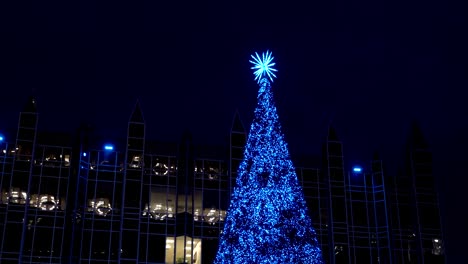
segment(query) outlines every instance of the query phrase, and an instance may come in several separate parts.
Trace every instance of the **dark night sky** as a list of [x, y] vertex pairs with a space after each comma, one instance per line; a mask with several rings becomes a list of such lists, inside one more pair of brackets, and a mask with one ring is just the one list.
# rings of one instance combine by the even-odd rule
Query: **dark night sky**
[[200, 1], [162, 5], [157, 1], [135, 1], [131, 5], [119, 3], [72, 3], [40, 1], [33, 3], [0, 4], [0, 87], [1, 91], [0, 116], [0, 129], [8, 129], [17, 125], [18, 113], [30, 94], [37, 96], [41, 130], [74, 131], [82, 121], [91, 123], [103, 134], [124, 136], [128, 118], [138, 98], [146, 120], [149, 137], [158, 140], [178, 141], [185, 128], [190, 128], [196, 143], [223, 144], [228, 133], [234, 113], [237, 108], [248, 129], [256, 102], [257, 87], [248, 61], [251, 53], [271, 50], [277, 63], [278, 74], [273, 86], [281, 123], [292, 153], [318, 154], [328, 124], [331, 119], [344, 145], [347, 161], [369, 160], [374, 150], [379, 150], [390, 168], [398, 164], [411, 121], [415, 119], [419, 122], [434, 152], [435, 166], [447, 229], [447, 251], [450, 261], [461, 260], [468, 235], [466, 212], [459, 210], [466, 207], [467, 173], [462, 170], [468, 159], [467, 92], [468, 83], [466, 7], [463, 3], [427, 1], [368, 1], [353, 3], [346, 1], [317, 1], [313, 4], [264, 5], [256, 4], [204, 4]]

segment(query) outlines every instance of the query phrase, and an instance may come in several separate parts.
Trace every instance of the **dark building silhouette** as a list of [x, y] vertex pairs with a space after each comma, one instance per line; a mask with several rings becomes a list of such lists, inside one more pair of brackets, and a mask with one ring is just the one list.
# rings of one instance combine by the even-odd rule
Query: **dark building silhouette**
[[[36, 102], [34, 98], [30, 98], [19, 116], [16, 140], [9, 144], [1, 141], [1, 178], [0, 187], [2, 194], [0, 209], [0, 259], [2, 263], [15, 263], [19, 260], [25, 263], [37, 263], [41, 262], [56, 263], [63, 262], [62, 256], [67, 255], [67, 245], [71, 242], [66, 239], [67, 235], [66, 228], [68, 204], [69, 192], [69, 184], [72, 177], [71, 159], [72, 149], [70, 145], [46, 145], [47, 140], [37, 132], [38, 116], [36, 109]], [[54, 141], [61, 141], [55, 134]]]
[[391, 210], [389, 212], [393, 238], [392, 253], [396, 262], [403, 263], [445, 263], [445, 258], [443, 234], [441, 228], [441, 219], [439, 207], [439, 200], [435, 187], [434, 178], [432, 174], [432, 156], [427, 142], [418, 124], [414, 122], [406, 145], [405, 162], [402, 171], [395, 177], [387, 179], [390, 186], [389, 190], [389, 202]]
[[382, 161], [376, 155], [370, 163], [354, 167], [349, 170], [345, 169], [343, 154], [343, 147], [334, 128], [330, 126], [323, 150], [324, 170], [324, 180], [325, 190], [322, 198], [326, 200], [327, 222], [328, 237], [326, 247], [330, 263], [393, 263], [390, 253], [390, 233], [387, 215], [387, 208]]
[[[37, 131], [38, 117], [35, 98], [30, 98], [20, 113], [16, 138], [4, 137], [0, 144], [0, 263], [210, 263], [214, 260], [232, 192], [237, 176], [237, 169], [242, 158], [248, 132], [237, 111], [234, 116], [227, 146], [201, 146], [193, 142], [189, 132], [185, 133], [179, 142], [150, 141], [146, 133], [146, 125], [143, 113], [138, 102], [130, 116], [126, 138], [119, 140], [98, 137], [90, 126], [82, 124], [74, 135]], [[292, 158], [303, 189], [323, 256], [327, 263], [446, 263], [437, 196], [431, 169], [432, 163], [430, 150], [418, 126], [414, 125], [408, 141], [404, 166], [398, 175], [386, 175], [383, 162], [377, 155], [353, 168], [345, 163], [342, 143], [333, 127], [329, 127], [320, 157]]]

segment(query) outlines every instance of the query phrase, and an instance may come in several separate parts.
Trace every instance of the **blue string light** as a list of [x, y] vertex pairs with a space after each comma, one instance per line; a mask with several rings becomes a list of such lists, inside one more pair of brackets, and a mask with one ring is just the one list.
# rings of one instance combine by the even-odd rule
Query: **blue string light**
[[321, 251], [318, 247], [316, 237], [301, 188], [284, 139], [274, 103], [268, 74], [262, 73], [259, 82], [258, 103], [255, 111], [255, 115], [244, 152], [244, 158], [239, 167], [237, 180], [227, 215], [224, 229], [222, 233], [216, 258], [214, 263], [322, 263]]

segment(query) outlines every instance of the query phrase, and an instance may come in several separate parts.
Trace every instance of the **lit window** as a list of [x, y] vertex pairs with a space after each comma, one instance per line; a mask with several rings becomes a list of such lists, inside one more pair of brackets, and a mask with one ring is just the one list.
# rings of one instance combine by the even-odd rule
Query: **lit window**
[[55, 209], [59, 209], [59, 200], [54, 198], [54, 196], [46, 194], [44, 195], [33, 194], [31, 197], [30, 202], [30, 206], [39, 208], [42, 210], [50, 211]]
[[9, 193], [8, 198], [9, 203], [20, 204], [24, 204], [26, 203], [27, 195], [28, 197], [27, 193], [18, 188], [12, 187], [14, 188], [11, 188]]
[[192, 238], [188, 236], [180, 236], [176, 238], [166, 238], [166, 250], [165, 263], [174, 263], [174, 258], [176, 263], [188, 263], [201, 264], [201, 257], [202, 243], [201, 239]]
[[434, 238], [432, 241], [433, 245], [432, 254], [435, 255], [443, 255], [443, 246], [442, 239]]
[[0, 202], [1, 204], [5, 204], [8, 203], [8, 192], [6, 190], [2, 189], [1, 191]]
[[64, 166], [68, 166], [66, 167], [70, 166], [70, 156], [71, 155], [68, 154], [64, 155]]
[[[214, 224], [218, 222], [223, 222], [225, 219], [226, 215], [226, 211], [224, 210], [219, 210], [215, 208], [211, 208], [209, 209], [204, 209], [202, 219], [206, 222], [211, 223], [209, 224]], [[196, 216], [198, 216], [198, 212], [196, 210]], [[195, 215], [194, 218], [195, 220]]]
[[218, 174], [219, 172], [218, 168], [210, 167], [208, 169], [208, 178], [211, 179], [216, 179], [218, 178]]
[[150, 203], [145, 205], [142, 215], [150, 218], [156, 220], [165, 220], [168, 218], [175, 218], [176, 202], [175, 204], [176, 198], [176, 191], [174, 188], [158, 187], [153, 187], [151, 190], [151, 194]]
[[133, 156], [129, 164], [129, 167], [132, 168], [139, 168], [143, 167], [141, 165], [141, 161], [140, 156]]
[[161, 204], [152, 204], [152, 208], [150, 208], [148, 204], [146, 204], [142, 214], [144, 216], [148, 216], [152, 219], [159, 220], [163, 220], [167, 218], [172, 218], [174, 217], [173, 208], [172, 206], [164, 206]]
[[95, 200], [93, 199], [89, 199], [88, 202], [88, 212], [93, 212], [101, 216], [106, 216], [112, 211], [112, 207], [110, 203], [108, 198], [96, 198]]
[[344, 250], [343, 246], [341, 245], [338, 246], [338, 245], [334, 247], [335, 256], [336, 255], [338, 255], [343, 254]]
[[159, 163], [159, 161], [153, 168], [153, 173], [154, 171], [155, 175], [161, 176], [165, 175], [164, 176], [168, 174], [169, 170], [167, 165], [163, 163]]

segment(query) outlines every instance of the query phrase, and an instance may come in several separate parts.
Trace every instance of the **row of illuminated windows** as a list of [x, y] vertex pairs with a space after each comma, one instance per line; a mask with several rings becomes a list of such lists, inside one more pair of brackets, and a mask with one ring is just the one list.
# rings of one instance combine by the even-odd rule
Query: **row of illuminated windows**
[[46, 156], [39, 158], [36, 157], [34, 160], [34, 165], [38, 166], [51, 167], [69, 167], [70, 165], [70, 154], [50, 154]]
[[214, 180], [222, 178], [227, 175], [227, 168], [226, 168], [224, 163], [220, 161], [208, 160], [196, 160], [194, 166], [195, 179], [196, 178], [202, 178], [212, 180]]
[[[38, 166], [55, 167], [59, 167], [63, 166], [67, 167], [70, 166], [71, 150], [70, 148], [55, 147], [43, 146], [36, 146], [34, 158], [34, 165]], [[4, 156], [17, 157], [20, 159], [26, 153], [30, 156], [31, 151], [21, 145], [14, 146], [10, 147], [5, 145], [1, 149], [0, 155]]]
[[[167, 188], [153, 187], [151, 191], [149, 203], [146, 203], [140, 214], [155, 220], [162, 220], [175, 218], [176, 214], [186, 212], [193, 215], [193, 220], [210, 223], [215, 223], [225, 221], [227, 205], [220, 201], [222, 194], [216, 193], [205, 194], [201, 191], [195, 191], [193, 195], [177, 195], [174, 189]], [[95, 213], [97, 215], [106, 217], [112, 212], [113, 208], [110, 198], [104, 197], [96, 197], [88, 200], [87, 201], [86, 211]]]
[[[411, 249], [411, 247], [415, 248], [414, 244], [416, 241], [416, 235], [417, 234], [414, 233], [410, 234], [397, 234], [393, 240], [395, 250], [396, 249]], [[431, 237], [433, 238], [428, 238], [422, 239], [423, 247], [424, 249], [429, 250], [430, 250], [433, 255], [442, 255], [445, 253], [444, 250], [444, 243], [442, 239], [438, 237]]]
[[[223, 175], [226, 173], [226, 169], [223, 163], [218, 161], [196, 160], [194, 163], [194, 172], [196, 175], [205, 174], [209, 175], [210, 178], [217, 178], [217, 175]], [[174, 160], [162, 159], [158, 158], [152, 162], [152, 171], [157, 175], [175, 175], [177, 168], [176, 161]], [[145, 165], [141, 161], [140, 156], [133, 156], [129, 165], [129, 167], [134, 168], [141, 168]]]
[[225, 220], [227, 205], [223, 206], [220, 200], [220, 193], [218, 192], [203, 193], [202, 191], [196, 191], [192, 194], [188, 195], [176, 195], [175, 190], [174, 189], [166, 188], [153, 187], [151, 191], [151, 195], [149, 204], [146, 204], [142, 214], [156, 220], [163, 220], [167, 217], [168, 218], [174, 217], [174, 213], [178, 213], [185, 212], [193, 214], [194, 221], [201, 221], [211, 223], [221, 222]]
[[64, 210], [66, 205], [65, 203], [65, 199], [60, 199], [54, 195], [46, 194], [33, 194], [28, 197], [28, 193], [20, 188], [13, 187], [8, 190], [2, 190], [0, 204], [26, 204], [29, 197], [29, 206], [38, 208], [39, 209], [47, 211], [58, 210]]
[[[144, 209], [142, 212], [142, 216], [146, 216], [152, 219], [157, 220], [161, 220], [172, 219], [176, 217], [175, 209], [171, 206], [164, 205], [160, 203], [155, 202], [150, 204], [146, 204]], [[217, 209], [213, 207], [214, 208], [204, 208], [206, 209], [198, 208], [194, 209], [193, 213], [193, 217], [194, 221], [211, 223], [224, 222], [226, 215], [226, 210]], [[87, 212], [92, 212], [100, 216], [106, 216], [111, 213], [113, 209], [111, 204], [108, 198], [97, 198], [95, 199], [89, 199], [88, 201]]]
[[[194, 163], [194, 173], [196, 178], [217, 179], [227, 174], [227, 170], [225, 167], [223, 162], [218, 161], [196, 160]], [[178, 168], [176, 159], [168, 157], [158, 157], [149, 162], [151, 168], [145, 173], [161, 176], [176, 176]], [[113, 170], [117, 169], [122, 172], [123, 166], [115, 167], [115, 163], [111, 158], [115, 156], [104, 156], [100, 159], [90, 159], [88, 167], [91, 170], [104, 170], [109, 169]], [[129, 162], [128, 167], [134, 169], [148, 168], [142, 160], [140, 156], [133, 156]]]
[[[140, 254], [140, 260], [146, 258], [146, 261], [161, 263], [183, 263], [202, 264], [202, 254], [211, 254], [213, 249], [208, 245], [202, 252], [202, 246], [205, 243], [199, 238], [194, 238], [187, 236], [153, 236], [145, 237], [146, 236], [135, 237], [129, 236], [133, 239], [139, 240], [140, 247], [140, 253], [147, 251], [142, 257]], [[121, 259], [135, 260], [137, 257], [136, 251], [130, 245], [126, 244], [125, 238], [123, 238], [122, 248], [118, 249], [119, 234], [111, 235], [106, 233], [98, 234], [92, 234], [84, 233], [87, 239], [83, 242], [80, 259], [81, 261], [104, 262], [107, 260], [115, 260], [119, 254]]]
[[[193, 214], [193, 220], [197, 222], [204, 222], [208, 223], [213, 224], [220, 222], [224, 222], [226, 217], [226, 210], [221, 210], [214, 208], [197, 208], [199, 209], [194, 209]], [[154, 204], [154, 209], [150, 209], [148, 203], [142, 213], [142, 216], [147, 216], [151, 219], [158, 220], [162, 220], [175, 218], [176, 215], [172, 207], [167, 207], [160, 204]]]
[[[44, 147], [38, 150], [33, 162], [34, 166], [55, 167], [69, 167], [71, 160], [71, 150], [59, 148], [51, 148], [49, 149]], [[111, 152], [94, 151], [89, 153], [82, 153], [84, 160], [89, 160], [89, 170], [102, 169], [107, 166], [113, 167], [117, 165], [123, 171], [123, 166], [122, 162], [118, 162], [119, 157], [118, 157], [117, 153]], [[150, 167], [153, 174], [160, 176], [175, 176], [177, 169], [177, 162], [175, 158], [171, 157], [151, 156], [147, 156], [148, 160], [146, 164], [152, 164]], [[218, 178], [218, 175], [225, 175], [227, 171], [223, 163], [218, 161], [198, 160], [194, 162], [194, 172], [197, 176], [203, 174], [212, 179]], [[145, 162], [139, 155], [134, 155], [129, 158], [128, 168], [139, 169], [145, 167]], [[2, 150], [5, 155], [9, 154], [14, 156], [16, 152], [21, 152], [21, 146], [13, 149], [4, 149]]]
[[[226, 175], [226, 173], [223, 169], [215, 167], [199, 167], [195, 166], [194, 168], [195, 178], [201, 178], [212, 179], [212, 180], [221, 178], [221, 177]], [[162, 176], [175, 177], [177, 173], [177, 166], [157, 162], [148, 172], [147, 170], [146, 174], [153, 174], [157, 176]], [[115, 171], [115, 168], [112, 166], [106, 166], [107, 162], [103, 161], [100, 165], [96, 165], [93, 161], [89, 166], [89, 170], [98, 170], [109, 171], [107, 170]], [[123, 167], [118, 167], [116, 171], [123, 171]]]
[[[151, 164], [151, 172], [159, 176], [175, 176], [177, 169], [177, 162], [174, 157], [154, 156], [146, 155], [145, 162], [140, 155], [134, 155], [129, 157], [128, 168], [144, 168], [147, 163]], [[70, 154], [71, 150], [67, 148], [47, 147], [39, 147], [36, 153], [34, 164], [38, 166], [51, 167], [66, 167], [70, 166]], [[121, 155], [115, 152], [95, 151], [82, 153], [84, 159], [90, 161], [89, 169], [102, 169], [107, 166], [113, 167], [118, 164], [120, 172], [124, 169], [121, 161], [119, 165], [117, 162]], [[216, 179], [223, 175], [227, 175], [227, 170], [223, 162], [206, 160], [196, 160], [194, 166], [194, 170], [196, 177], [203, 177], [210, 179]], [[318, 182], [319, 176], [318, 170], [314, 169], [298, 169], [297, 173], [298, 177], [301, 182]], [[4, 153], [10, 152], [14, 153], [20, 149], [3, 149]]]

